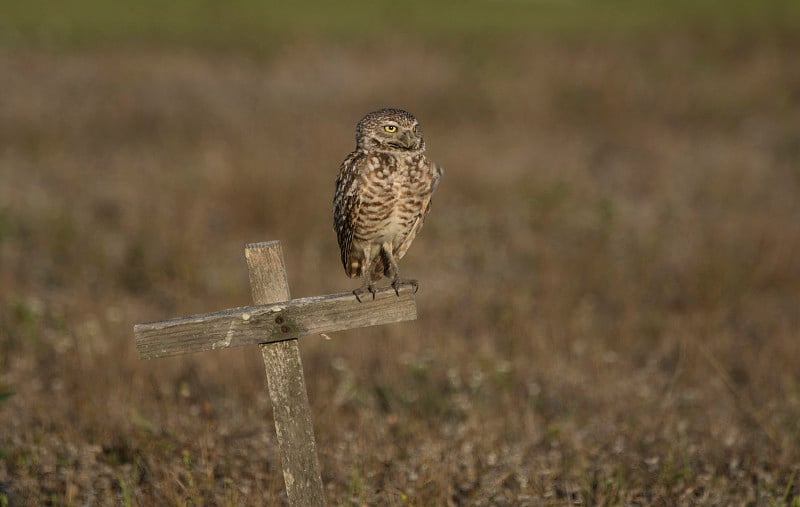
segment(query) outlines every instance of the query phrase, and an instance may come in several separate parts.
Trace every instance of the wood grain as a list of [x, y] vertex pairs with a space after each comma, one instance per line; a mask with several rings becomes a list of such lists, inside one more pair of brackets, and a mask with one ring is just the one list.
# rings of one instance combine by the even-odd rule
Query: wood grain
[[[297, 335], [292, 333], [295, 339], [260, 345], [264, 362], [270, 396], [273, 407], [273, 416], [280, 449], [287, 496], [291, 505], [315, 507], [326, 505], [317, 454], [311, 412], [307, 395], [299, 349]], [[249, 271], [253, 299], [256, 304], [266, 304], [290, 299], [289, 287], [281, 248], [278, 242], [247, 245], [245, 252]]]
[[391, 288], [378, 290], [375, 300], [365, 297], [360, 304], [351, 292], [297, 299], [277, 304], [242, 307], [217, 312], [187, 316], [156, 322], [134, 325], [134, 331], [137, 350], [140, 358], [147, 359], [261, 343], [274, 342], [309, 334], [329, 333], [345, 330], [417, 319], [417, 309], [414, 295], [410, 289], [403, 289], [399, 298]]

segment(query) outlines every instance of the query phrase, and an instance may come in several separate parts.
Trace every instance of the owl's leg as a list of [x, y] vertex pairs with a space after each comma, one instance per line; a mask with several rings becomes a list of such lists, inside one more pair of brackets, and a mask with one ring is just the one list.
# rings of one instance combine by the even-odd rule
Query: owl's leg
[[373, 260], [371, 254], [371, 245], [367, 244], [364, 249], [364, 261], [362, 265], [362, 274], [363, 284], [358, 288], [353, 290], [353, 293], [359, 302], [362, 302], [361, 296], [366, 292], [372, 293], [372, 298], [374, 301], [376, 290], [371, 279], [371, 269]]
[[389, 275], [391, 279], [391, 286], [399, 297], [399, 290], [402, 285], [409, 285], [413, 287], [415, 294], [418, 290], [418, 281], [415, 279], [404, 279], [399, 277], [398, 265], [392, 253], [392, 243], [385, 243], [382, 247], [383, 254], [388, 261], [389, 267]]

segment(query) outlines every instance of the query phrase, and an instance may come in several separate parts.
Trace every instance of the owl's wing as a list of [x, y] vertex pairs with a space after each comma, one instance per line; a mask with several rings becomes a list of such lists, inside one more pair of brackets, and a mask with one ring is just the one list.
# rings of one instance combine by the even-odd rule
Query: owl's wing
[[430, 211], [432, 196], [438, 186], [444, 171], [442, 167], [435, 163], [428, 161], [431, 176], [430, 189], [424, 196], [420, 208], [421, 212], [417, 217], [403, 240], [398, 246], [394, 253], [396, 260], [400, 260], [405, 254], [414, 239], [421, 229], [425, 218]]
[[366, 158], [362, 152], [352, 152], [341, 164], [336, 182], [333, 204], [333, 223], [340, 249], [342, 264], [348, 276], [353, 277], [357, 275], [356, 271], [357, 267], [350, 259], [352, 241], [354, 236], [354, 225], [361, 206], [360, 187], [360, 175], [364, 169]]

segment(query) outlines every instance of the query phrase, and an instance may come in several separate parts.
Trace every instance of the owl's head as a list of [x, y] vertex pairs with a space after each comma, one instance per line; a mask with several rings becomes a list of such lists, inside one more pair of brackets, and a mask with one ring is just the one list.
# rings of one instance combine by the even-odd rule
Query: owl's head
[[358, 148], [374, 151], [394, 153], [422, 153], [426, 146], [417, 119], [410, 113], [401, 109], [386, 108], [368, 113], [356, 126], [356, 141]]

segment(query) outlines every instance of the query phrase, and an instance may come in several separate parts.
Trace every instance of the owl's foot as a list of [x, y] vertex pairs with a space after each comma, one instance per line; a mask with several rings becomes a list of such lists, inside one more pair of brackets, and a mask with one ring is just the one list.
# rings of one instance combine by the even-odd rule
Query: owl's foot
[[391, 286], [395, 291], [398, 297], [400, 295], [399, 292], [401, 286], [406, 285], [410, 285], [413, 289], [413, 293], [416, 294], [418, 290], [419, 286], [417, 279], [406, 279], [396, 278], [392, 281]]
[[370, 283], [369, 284], [365, 284], [358, 288], [353, 290], [353, 293], [359, 302], [363, 302], [360, 296], [367, 292], [372, 293], [372, 299], [375, 299], [376, 288]]

